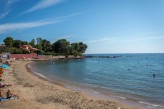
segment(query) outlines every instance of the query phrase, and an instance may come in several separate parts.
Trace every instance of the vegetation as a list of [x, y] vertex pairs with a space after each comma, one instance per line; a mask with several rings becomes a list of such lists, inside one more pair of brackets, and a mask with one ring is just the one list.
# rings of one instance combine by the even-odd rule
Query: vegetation
[[6, 37], [8, 38], [4, 39], [4, 42], [7, 47], [13, 47], [14, 41], [12, 37]]
[[87, 45], [82, 42], [71, 43], [65, 39], [61, 39], [53, 43], [52, 43], [49, 41], [45, 39], [43, 39], [40, 37], [39, 37], [35, 40], [36, 39], [32, 39], [30, 42], [19, 40], [15, 40], [11, 37], [6, 37], [8, 38], [4, 39], [4, 42], [6, 46], [7, 47], [6, 52], [9, 52], [13, 54], [26, 54], [30, 52], [20, 49], [21, 44], [22, 45], [31, 45], [33, 47], [39, 49], [36, 52], [36, 53], [44, 55], [62, 55], [69, 56], [67, 55], [81, 56], [84, 52], [85, 54], [86, 48], [87, 50]]

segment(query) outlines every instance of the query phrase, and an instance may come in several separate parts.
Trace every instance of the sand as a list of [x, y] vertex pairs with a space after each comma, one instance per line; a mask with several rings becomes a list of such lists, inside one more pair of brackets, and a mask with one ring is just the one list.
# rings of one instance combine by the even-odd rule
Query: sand
[[26, 65], [32, 61], [16, 61], [12, 63], [12, 69], [5, 70], [5, 74], [7, 74], [2, 78], [6, 81], [5, 82], [11, 83], [14, 85], [13, 86], [0, 89], [4, 92], [6, 92], [9, 87], [11, 89], [13, 93], [17, 94], [19, 97], [19, 99], [11, 100], [0, 102], [0, 109], [132, 109], [132, 107], [127, 106], [115, 101], [104, 100], [96, 97], [89, 96], [81, 92], [74, 91], [66, 88], [61, 85], [57, 84], [53, 84], [36, 76], [32, 74], [26, 69]]

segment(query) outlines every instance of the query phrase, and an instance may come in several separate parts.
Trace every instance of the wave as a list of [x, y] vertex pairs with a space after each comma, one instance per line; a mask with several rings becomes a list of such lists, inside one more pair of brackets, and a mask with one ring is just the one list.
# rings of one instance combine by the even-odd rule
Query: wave
[[28, 67], [31, 68], [31, 67], [28, 63]]
[[138, 101], [139, 103], [144, 104], [150, 106], [157, 107], [164, 108], [164, 106], [155, 104], [150, 103], [141, 101]]
[[91, 92], [99, 94], [101, 92], [95, 91], [93, 91]]
[[[43, 78], [47, 78], [47, 77], [39, 73], [35, 72], [32, 72], [35, 74]], [[29, 65], [28, 63], [28, 67], [31, 68], [33, 68]]]
[[127, 99], [125, 97], [117, 96], [115, 97], [125, 100]]
[[35, 72], [34, 71], [35, 74], [41, 77], [46, 78], [47, 78], [47, 77], [39, 73]]

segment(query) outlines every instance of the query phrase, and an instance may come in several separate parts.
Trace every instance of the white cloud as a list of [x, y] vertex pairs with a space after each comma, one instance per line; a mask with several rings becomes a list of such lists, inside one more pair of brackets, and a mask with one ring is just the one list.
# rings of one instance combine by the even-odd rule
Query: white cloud
[[99, 42], [103, 43], [108, 42], [126, 42], [141, 41], [154, 40], [158, 39], [159, 40], [164, 40], [164, 36], [147, 36], [143, 37], [142, 35], [142, 37], [138, 36], [136, 37], [109, 37], [97, 39], [88, 41], [85, 42], [90, 43], [95, 43]]
[[40, 2], [31, 8], [26, 11], [25, 11], [22, 13], [20, 15], [28, 13], [34, 11], [38, 10], [52, 6], [57, 4], [61, 2], [62, 1], [64, 0], [41, 0]]
[[0, 15], [0, 19], [2, 19], [10, 13], [10, 11], [8, 11]]
[[19, 0], [5, 0], [6, 4], [5, 5], [6, 10], [9, 10], [5, 12], [0, 15], [0, 19], [2, 19], [9, 14], [11, 10], [10, 7], [10, 6], [16, 2], [21, 1]]
[[106, 38], [102, 38], [93, 40], [87, 41], [85, 42], [89, 43], [102, 42], [110, 41], [111, 40], [116, 39], [111, 37], [110, 38], [108, 37]]
[[[63, 21], [61, 20], [67, 17], [71, 17], [77, 15], [81, 14], [79, 13], [81, 12], [77, 13], [76, 13], [68, 15], [63, 17], [64, 16], [55, 18], [51, 19], [53, 18], [50, 19], [42, 20], [31, 22], [16, 23], [12, 23], [0, 24], [0, 33], [5, 33], [9, 31], [18, 30], [31, 28], [38, 27], [51, 24], [57, 23], [61, 21]], [[70, 36], [66, 38], [68, 38], [73, 37], [69, 35]]]
[[13, 23], [1, 24], [0, 27], [0, 33], [6, 33], [6, 32], [15, 30], [26, 29], [37, 27], [38, 27], [46, 25], [53, 24], [58, 22], [58, 20], [54, 21], [50, 21], [44, 20], [45, 21], [41, 20], [43, 21], [28, 22], [20, 23]]
[[7, 5], [11, 5], [16, 2], [21, 1], [19, 0], [7, 0]]
[[71, 17], [75, 16], [86, 13], [84, 11], [82, 12], [78, 12], [68, 15], [57, 17], [60, 19]]

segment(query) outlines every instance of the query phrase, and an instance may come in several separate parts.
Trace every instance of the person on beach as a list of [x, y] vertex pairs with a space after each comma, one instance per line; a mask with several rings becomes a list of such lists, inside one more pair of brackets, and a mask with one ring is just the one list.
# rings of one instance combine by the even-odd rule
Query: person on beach
[[0, 91], [0, 98], [3, 98], [2, 91]]
[[4, 81], [4, 80], [0, 78], [0, 81]]
[[3, 84], [0, 82], [0, 88], [2, 88], [6, 86], [12, 86], [12, 84], [7, 84], [9, 83]]
[[18, 96], [12, 93], [10, 88], [9, 90], [8, 88], [8, 91], [6, 93], [7, 98], [10, 99], [14, 99], [18, 98]]

